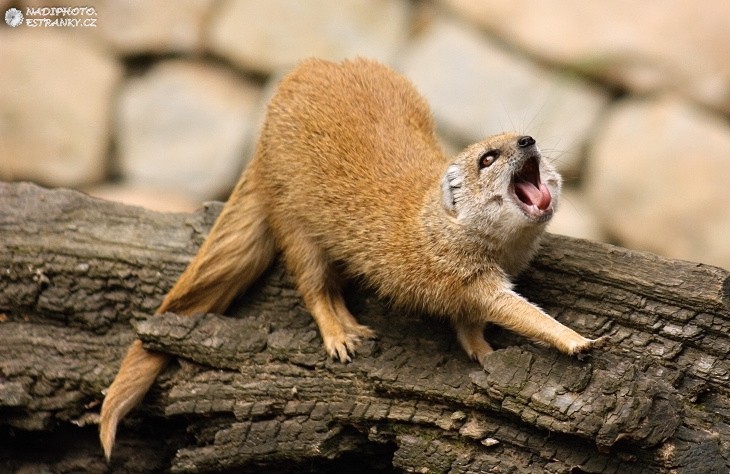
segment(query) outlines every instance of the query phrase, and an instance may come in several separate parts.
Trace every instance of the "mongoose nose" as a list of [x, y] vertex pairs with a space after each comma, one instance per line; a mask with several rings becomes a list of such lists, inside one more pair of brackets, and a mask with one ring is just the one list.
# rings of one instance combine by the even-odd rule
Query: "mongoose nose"
[[535, 139], [530, 136], [521, 136], [517, 141], [518, 146], [521, 148], [525, 148], [531, 146], [535, 144]]

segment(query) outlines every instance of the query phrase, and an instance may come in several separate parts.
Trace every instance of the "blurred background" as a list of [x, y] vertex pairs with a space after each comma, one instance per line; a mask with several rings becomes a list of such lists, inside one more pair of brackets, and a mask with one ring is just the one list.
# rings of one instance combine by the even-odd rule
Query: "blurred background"
[[560, 210], [548, 230], [730, 268], [730, 10], [726, 0], [614, 0], [608, 3], [579, 0], [285, 0], [32, 1], [0, 2], [6, 20], [0, 26], [0, 181], [32, 181], [50, 187], [72, 187], [97, 196], [165, 211], [191, 211], [207, 200], [225, 199], [252, 153], [265, 104], [279, 78], [301, 58], [312, 56], [339, 59], [359, 55], [378, 59], [408, 76], [431, 104], [446, 150], [451, 153], [490, 134], [513, 130], [532, 135], [564, 175], [566, 187]]

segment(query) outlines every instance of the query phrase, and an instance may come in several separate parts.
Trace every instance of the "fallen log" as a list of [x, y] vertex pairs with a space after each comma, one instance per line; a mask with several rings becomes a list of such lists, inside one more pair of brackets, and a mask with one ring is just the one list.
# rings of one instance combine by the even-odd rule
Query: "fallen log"
[[730, 274], [726, 270], [563, 236], [548, 235], [537, 258], [517, 283], [519, 291], [567, 325], [590, 337], [610, 336], [610, 342], [583, 359], [567, 357], [495, 327], [487, 330], [494, 348], [484, 371], [465, 357], [448, 324], [420, 314], [399, 314], [354, 282], [347, 292], [348, 304], [360, 321], [378, 331], [379, 339], [365, 343], [352, 363], [344, 365], [327, 359], [317, 332], [282, 266], [277, 264], [224, 315], [150, 316], [197, 249], [222, 206], [216, 202], [193, 214], [166, 214], [94, 199], [74, 191], [43, 189], [33, 184], [0, 184], [0, 470], [101, 471], [106, 469], [94, 426], [105, 387], [111, 382], [126, 347], [136, 335], [150, 348], [176, 354], [181, 362], [165, 372], [140, 408], [121, 424], [111, 472], [259, 472], [266, 469], [290, 472], [364, 471], [369, 472], [726, 473], [730, 465]]

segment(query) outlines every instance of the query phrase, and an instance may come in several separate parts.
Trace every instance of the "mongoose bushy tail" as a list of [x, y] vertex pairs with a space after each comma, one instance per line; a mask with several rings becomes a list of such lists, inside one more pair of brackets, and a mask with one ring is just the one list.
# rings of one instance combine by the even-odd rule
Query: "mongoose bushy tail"
[[[185, 315], [208, 313], [223, 313], [238, 293], [244, 291], [270, 264], [275, 256], [275, 247], [262, 205], [252, 191], [253, 183], [244, 175], [231, 197], [241, 204], [235, 208], [224, 208], [199, 251], [162, 302], [157, 313], [170, 312]], [[130, 347], [121, 364], [119, 372], [108, 389], [101, 409], [100, 426], [100, 437], [106, 458], [110, 458], [118, 422], [133, 408], [139, 404], [158, 375], [170, 361], [170, 355], [146, 350], [138, 339]]]

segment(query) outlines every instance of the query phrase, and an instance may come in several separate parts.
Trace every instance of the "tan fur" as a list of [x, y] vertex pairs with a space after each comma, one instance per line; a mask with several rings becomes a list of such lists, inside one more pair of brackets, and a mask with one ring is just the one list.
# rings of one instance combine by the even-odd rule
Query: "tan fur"
[[[501, 134], [470, 146], [450, 161], [438, 146], [429, 107], [406, 79], [378, 63], [359, 59], [338, 64], [319, 60], [307, 60], [284, 78], [270, 104], [256, 154], [201, 249], [158, 310], [187, 314], [224, 311], [234, 296], [248, 286], [269, 264], [277, 247], [281, 252], [307, 307], [319, 327], [328, 355], [348, 362], [362, 339], [374, 336], [373, 330], [359, 324], [346, 308], [341, 291], [342, 276], [359, 278], [398, 306], [444, 316], [453, 322], [459, 340], [470, 357], [480, 361], [492, 350], [482, 334], [486, 323], [495, 323], [571, 354], [588, 349], [594, 342], [565, 327], [515, 293], [508, 278], [524, 268], [536, 250], [545, 225], [557, 205], [561, 182], [555, 169], [541, 157], [536, 145], [526, 145], [518, 134]], [[167, 357], [144, 350], [138, 340], [129, 350], [102, 406], [101, 439], [109, 458], [117, 422], [138, 402], [167, 362]], [[531, 159], [553, 198], [549, 207], [532, 214], [520, 209], [512, 180]], [[497, 150], [500, 158], [482, 170], [478, 165], [483, 153]]]

